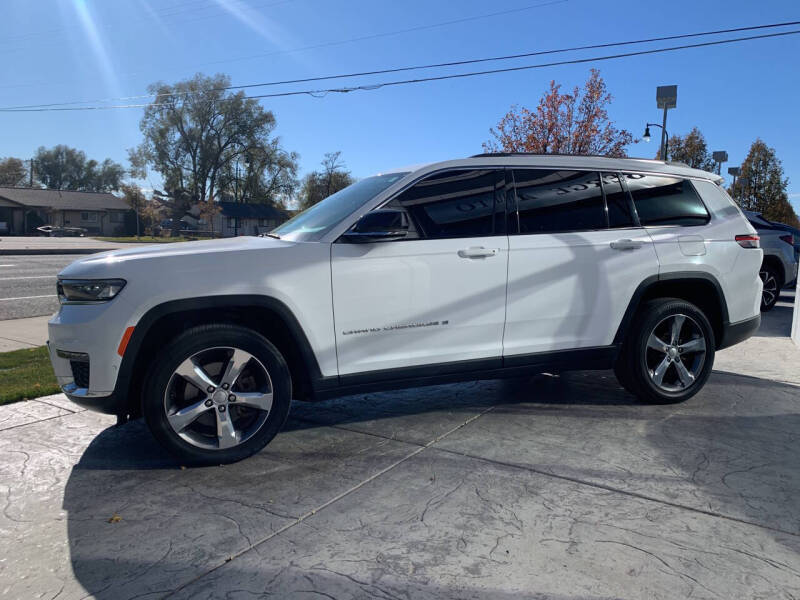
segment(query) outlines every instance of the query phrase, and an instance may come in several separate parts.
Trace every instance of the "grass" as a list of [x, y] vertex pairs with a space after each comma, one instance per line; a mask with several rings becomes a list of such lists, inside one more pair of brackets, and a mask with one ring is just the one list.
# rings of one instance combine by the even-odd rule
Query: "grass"
[[7, 404], [22, 400], [34, 398], [60, 392], [49, 358], [47, 348], [42, 346], [36, 348], [0, 353], [0, 405]]
[[181, 236], [177, 237], [165, 237], [145, 236], [144, 235], [137, 238], [136, 236], [116, 237], [108, 237], [102, 236], [93, 238], [97, 240], [118, 243], [167, 243], [192, 241], [198, 238], [185, 237]]

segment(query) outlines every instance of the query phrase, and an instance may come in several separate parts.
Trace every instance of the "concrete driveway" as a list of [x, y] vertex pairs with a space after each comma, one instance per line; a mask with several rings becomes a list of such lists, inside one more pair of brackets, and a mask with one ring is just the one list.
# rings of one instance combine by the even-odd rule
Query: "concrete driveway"
[[[295, 404], [285, 430], [261, 454], [232, 466], [183, 470], [163, 454], [140, 421], [113, 428], [110, 418], [78, 410], [59, 396], [3, 407], [0, 413], [0, 503], [0, 597], [19, 598], [288, 598], [689, 598], [798, 598], [800, 588], [800, 387], [763, 378], [755, 374], [716, 371], [702, 393], [681, 406], [642, 406], [619, 387], [610, 372], [585, 372], [355, 396], [318, 404]], [[755, 338], [742, 347], [765, 369], [774, 339]], [[786, 381], [798, 370], [800, 351], [783, 348], [793, 363], [782, 365]], [[766, 331], [782, 330], [780, 311], [769, 317]], [[736, 364], [737, 356], [720, 358], [723, 365]]]

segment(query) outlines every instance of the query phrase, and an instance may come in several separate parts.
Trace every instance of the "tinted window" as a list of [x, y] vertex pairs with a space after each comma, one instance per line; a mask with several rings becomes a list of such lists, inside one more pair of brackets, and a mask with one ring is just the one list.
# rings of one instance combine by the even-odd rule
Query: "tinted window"
[[609, 228], [618, 228], [633, 227], [635, 224], [627, 194], [624, 193], [622, 186], [617, 174], [611, 173], [603, 173], [602, 177], [608, 213]]
[[706, 209], [694, 188], [689, 181], [680, 178], [658, 175], [626, 174], [625, 177], [628, 188], [632, 195], [637, 212], [642, 225], [701, 225], [707, 222], [709, 217]]
[[272, 232], [282, 238], [299, 241], [318, 240], [326, 233], [350, 214], [381, 192], [404, 177], [408, 173], [394, 173], [365, 178], [337, 192], [295, 216]]
[[435, 174], [417, 183], [394, 199], [389, 206], [404, 208], [408, 213], [420, 236], [428, 239], [484, 236], [505, 232], [504, 191], [504, 174], [502, 170], [454, 170]]
[[602, 193], [598, 174], [589, 172], [535, 169], [518, 169], [513, 172], [518, 205], [520, 233], [537, 233], [603, 229], [607, 226]]

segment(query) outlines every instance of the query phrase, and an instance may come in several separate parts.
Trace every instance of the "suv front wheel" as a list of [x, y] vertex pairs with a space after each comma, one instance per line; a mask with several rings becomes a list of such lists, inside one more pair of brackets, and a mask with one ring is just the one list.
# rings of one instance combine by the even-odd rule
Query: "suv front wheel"
[[643, 401], [656, 404], [665, 404], [685, 401], [698, 392], [706, 382], [713, 367], [715, 344], [713, 331], [705, 314], [696, 306], [683, 300], [667, 298], [649, 301], [639, 311], [622, 349], [615, 368], [616, 375], [623, 387]]
[[287, 418], [291, 395], [291, 383], [288, 366], [277, 348], [261, 335], [247, 328], [228, 324], [217, 324], [193, 327], [179, 335], [157, 355], [148, 372], [143, 387], [142, 409], [145, 419], [153, 434], [163, 446], [185, 464], [198, 465], [216, 465], [238, 461], [259, 451], [277, 434]]

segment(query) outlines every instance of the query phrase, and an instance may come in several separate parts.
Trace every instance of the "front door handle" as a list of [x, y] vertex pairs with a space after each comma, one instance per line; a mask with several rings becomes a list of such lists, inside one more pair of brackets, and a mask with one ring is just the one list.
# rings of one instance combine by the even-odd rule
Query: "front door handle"
[[637, 240], [627, 239], [621, 239], [610, 242], [610, 248], [618, 250], [632, 250], [642, 248], [643, 242]]
[[458, 256], [462, 258], [467, 258], [471, 259], [476, 258], [485, 258], [497, 255], [499, 249], [489, 249], [482, 247], [472, 247], [464, 249], [458, 251]]

